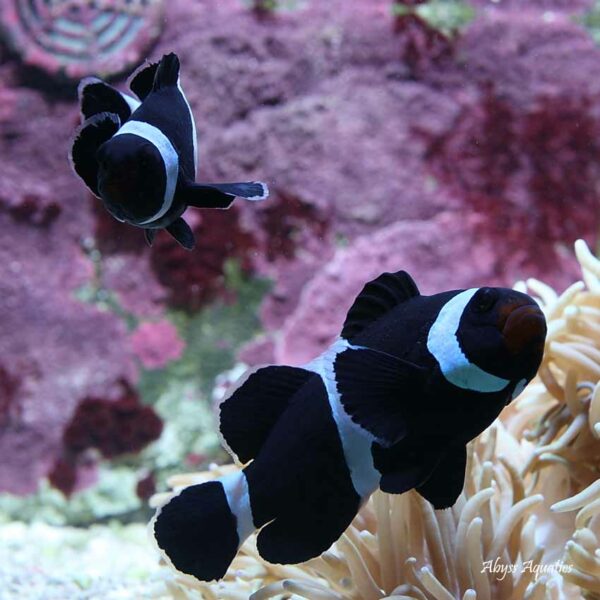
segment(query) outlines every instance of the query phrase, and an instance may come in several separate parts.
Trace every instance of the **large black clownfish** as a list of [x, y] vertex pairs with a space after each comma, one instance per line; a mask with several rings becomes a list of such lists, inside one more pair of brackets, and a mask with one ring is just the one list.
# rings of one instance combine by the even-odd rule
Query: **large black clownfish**
[[254, 371], [220, 406], [220, 429], [226, 445], [239, 462], [246, 464], [243, 470], [217, 480], [185, 488], [157, 511], [152, 523], [154, 537], [169, 563], [180, 571], [205, 581], [223, 578], [241, 543], [258, 528], [257, 544], [261, 557], [272, 563], [299, 563], [318, 556], [340, 537], [362, 505], [377, 488], [396, 495], [414, 488], [437, 509], [452, 507], [464, 486], [467, 443], [484, 430], [535, 375], [542, 360], [546, 329], [544, 314], [530, 296], [509, 289], [484, 287], [422, 296], [407, 272], [385, 273], [366, 285], [350, 309], [340, 337], [325, 353], [303, 367], [269, 366]]
[[268, 197], [268, 188], [263, 182], [249, 182], [216, 184], [196, 183], [197, 142], [194, 118], [179, 82], [179, 58], [174, 54], [168, 54], [157, 63], [146, 65], [131, 80], [130, 87], [140, 101], [95, 78], [84, 79], [78, 88], [83, 122], [76, 135], [70, 157], [74, 169], [94, 195], [100, 198], [109, 212], [118, 220], [143, 228], [148, 242], [152, 244], [157, 230], [165, 228], [186, 250], [194, 247], [194, 234], [181, 216], [189, 206], [201, 208], [228, 208], [236, 196], [255, 201]]

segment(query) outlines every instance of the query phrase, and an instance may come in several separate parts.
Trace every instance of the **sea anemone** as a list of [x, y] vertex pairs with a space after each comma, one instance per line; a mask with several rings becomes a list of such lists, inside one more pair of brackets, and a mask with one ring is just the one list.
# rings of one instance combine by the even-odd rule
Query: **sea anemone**
[[549, 464], [561, 464], [567, 466], [573, 491], [579, 491], [597, 479], [600, 465], [600, 263], [590, 252], [584, 241], [580, 240], [575, 245], [576, 255], [581, 265], [583, 280], [575, 283], [559, 296], [551, 288], [536, 280], [520, 283], [515, 287], [536, 293], [548, 320], [548, 332], [544, 357], [538, 377], [515, 404], [502, 415], [512, 433], [518, 438], [522, 436], [534, 442], [536, 447], [524, 470], [535, 473]]
[[[543, 283], [532, 280], [516, 285], [537, 295], [548, 320], [549, 330], [545, 357], [538, 377], [486, 432], [469, 444], [465, 487], [452, 509], [436, 511], [414, 491], [401, 495], [373, 494], [341, 538], [323, 556], [299, 565], [271, 565], [259, 558], [253, 535], [243, 546], [222, 582], [203, 583], [174, 571], [165, 582], [173, 598], [241, 599], [304, 598], [319, 600], [373, 600], [383, 598], [402, 600], [575, 599], [600, 595], [600, 482], [595, 480], [600, 461], [600, 264], [581, 240], [575, 246], [584, 279], [559, 295]], [[212, 467], [209, 472], [176, 476], [168, 482], [175, 490], [219, 476], [237, 466]], [[170, 493], [153, 496], [152, 505], [159, 506], [170, 497]]]

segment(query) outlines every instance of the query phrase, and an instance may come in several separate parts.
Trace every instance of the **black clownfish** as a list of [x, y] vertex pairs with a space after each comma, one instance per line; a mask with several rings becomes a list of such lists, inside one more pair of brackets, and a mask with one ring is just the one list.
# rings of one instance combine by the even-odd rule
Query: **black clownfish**
[[102, 200], [107, 210], [118, 220], [143, 228], [147, 241], [151, 246], [157, 230], [165, 228], [186, 250], [194, 247], [194, 234], [181, 216], [189, 206], [201, 208], [228, 208], [236, 197], [258, 202], [268, 197], [268, 188], [263, 182], [249, 182], [214, 184], [196, 183], [197, 143], [194, 118], [179, 81], [179, 58], [174, 54], [168, 54], [157, 63], [147, 65], [134, 75], [129, 86], [140, 101], [95, 78], [84, 79], [78, 88], [83, 122], [74, 140], [70, 157], [74, 169], [94, 195]]
[[258, 528], [257, 546], [261, 556], [270, 563], [301, 563], [322, 554], [341, 536], [361, 506], [377, 488], [396, 495], [414, 488], [438, 510], [454, 505], [464, 485], [467, 443], [489, 426], [502, 410], [535, 375], [541, 363], [546, 333], [545, 317], [531, 297], [510, 289], [486, 287], [422, 296], [407, 272], [385, 273], [365, 286], [350, 309], [340, 337], [326, 352], [301, 368], [271, 365], [254, 371], [220, 406], [220, 430], [226, 445], [237, 460], [246, 465], [243, 470], [216, 480], [185, 488], [158, 510], [151, 524], [155, 540], [168, 562], [178, 570], [204, 581], [222, 578], [244, 540]]

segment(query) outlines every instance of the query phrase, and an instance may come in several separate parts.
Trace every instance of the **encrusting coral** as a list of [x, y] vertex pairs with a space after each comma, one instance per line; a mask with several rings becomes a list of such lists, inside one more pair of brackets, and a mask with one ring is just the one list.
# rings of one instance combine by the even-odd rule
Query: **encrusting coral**
[[[270, 565], [258, 556], [253, 535], [243, 546], [222, 582], [202, 583], [176, 572], [165, 583], [173, 598], [241, 599], [300, 598], [319, 600], [374, 600], [384, 598], [399, 600], [543, 600], [590, 598], [600, 594], [600, 481], [596, 481], [600, 463], [600, 263], [581, 240], [574, 246], [584, 277], [560, 295], [539, 281], [531, 280], [516, 285], [537, 295], [549, 323], [545, 358], [538, 376], [489, 429], [471, 443], [464, 489], [453, 509], [436, 511], [414, 491], [396, 496], [375, 492], [343, 535], [323, 556], [300, 565]], [[174, 489], [211, 479], [237, 466], [213, 467], [210, 472], [175, 476], [169, 483]], [[154, 495], [152, 505], [161, 505], [170, 494]]]

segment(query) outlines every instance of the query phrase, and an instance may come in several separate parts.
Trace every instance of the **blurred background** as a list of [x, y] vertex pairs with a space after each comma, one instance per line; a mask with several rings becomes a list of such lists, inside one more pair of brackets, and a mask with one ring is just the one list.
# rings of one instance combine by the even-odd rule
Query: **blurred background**
[[[597, 249], [600, 216], [600, 3], [589, 0], [443, 0], [394, 2], [390, 0], [2, 0], [0, 4], [0, 567], [0, 598], [141, 597], [158, 577], [145, 535], [149, 495], [165, 489], [167, 476], [228, 461], [215, 432], [213, 408], [246, 366], [269, 362], [301, 364], [320, 352], [338, 333], [347, 309], [364, 283], [385, 270], [408, 270], [424, 293], [483, 284], [512, 285], [518, 278], [537, 277], [561, 289], [580, 276], [571, 245], [580, 236]], [[75, 86], [80, 78], [94, 73], [125, 89], [127, 75], [140, 63], [173, 51], [182, 59], [181, 82], [196, 117], [200, 157], [199, 180], [220, 181], [259, 178], [270, 183], [272, 197], [258, 205], [238, 201], [230, 211], [188, 211], [197, 239], [196, 250], [186, 253], [164, 232], [149, 249], [140, 230], [114, 221], [72, 173], [66, 156], [79, 118]]]

